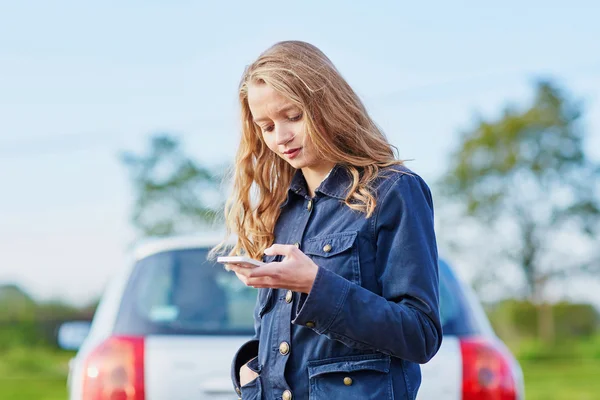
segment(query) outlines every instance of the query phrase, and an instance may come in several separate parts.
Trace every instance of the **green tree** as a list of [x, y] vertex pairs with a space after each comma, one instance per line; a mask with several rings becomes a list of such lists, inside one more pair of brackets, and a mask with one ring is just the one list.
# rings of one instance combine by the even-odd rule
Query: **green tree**
[[131, 219], [134, 226], [143, 237], [153, 237], [195, 232], [215, 221], [223, 205], [223, 194], [221, 188], [223, 173], [201, 165], [185, 154], [178, 139], [169, 135], [161, 134], [150, 137], [150, 147], [146, 154], [138, 155], [128, 151], [121, 155], [121, 160], [129, 170], [136, 198]]
[[11, 322], [18, 321], [31, 320], [35, 319], [36, 303], [32, 297], [17, 285], [13, 284], [8, 284], [4, 285], [0, 285], [0, 321], [7, 321]]
[[448, 201], [459, 209], [460, 221], [474, 221], [479, 228], [488, 233], [486, 245], [497, 248], [501, 257], [492, 268], [499, 268], [504, 260], [518, 266], [525, 279], [525, 293], [538, 307], [538, 333], [546, 340], [553, 340], [551, 308], [547, 304], [546, 288], [550, 282], [584, 273], [599, 273], [598, 245], [594, 243], [594, 234], [598, 232], [600, 217], [600, 205], [598, 194], [600, 168], [585, 153], [585, 130], [581, 123], [582, 107], [580, 102], [572, 100], [551, 81], [537, 82], [535, 95], [532, 104], [524, 109], [506, 107], [499, 119], [490, 121], [479, 119], [475, 127], [465, 132], [451, 157], [448, 169], [441, 181], [442, 190]]

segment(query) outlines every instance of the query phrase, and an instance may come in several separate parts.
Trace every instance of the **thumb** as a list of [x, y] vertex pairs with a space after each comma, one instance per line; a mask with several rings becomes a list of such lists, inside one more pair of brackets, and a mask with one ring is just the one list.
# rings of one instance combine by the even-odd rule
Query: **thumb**
[[296, 247], [292, 245], [273, 244], [272, 246], [266, 249], [265, 248], [264, 254], [269, 256], [282, 255], [286, 257], [291, 255], [293, 250], [297, 248]]

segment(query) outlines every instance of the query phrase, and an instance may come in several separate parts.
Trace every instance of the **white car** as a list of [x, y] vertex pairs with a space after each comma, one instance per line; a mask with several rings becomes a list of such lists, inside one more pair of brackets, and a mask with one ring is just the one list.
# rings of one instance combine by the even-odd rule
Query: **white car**
[[[233, 273], [225, 271], [221, 265], [206, 260], [207, 252], [217, 242], [196, 238], [171, 238], [151, 242], [137, 248], [134, 253], [134, 262], [113, 279], [103, 296], [90, 328], [81, 322], [66, 322], [59, 331], [59, 343], [63, 348], [78, 349], [77, 355], [71, 360], [68, 384], [70, 400], [165, 400], [237, 399], [230, 378], [230, 365], [234, 352], [253, 335], [252, 311], [255, 305], [256, 291], [243, 285]], [[440, 350], [430, 362], [422, 366], [422, 382], [418, 400], [491, 399], [512, 400], [523, 399], [523, 379], [520, 366], [494, 333], [480, 305], [468, 287], [460, 283], [448, 265], [440, 260], [440, 305], [444, 336]]]

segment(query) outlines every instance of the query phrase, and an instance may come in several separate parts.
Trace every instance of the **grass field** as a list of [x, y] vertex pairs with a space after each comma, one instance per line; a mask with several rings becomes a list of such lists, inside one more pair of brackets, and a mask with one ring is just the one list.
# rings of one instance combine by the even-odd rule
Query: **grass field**
[[67, 399], [66, 384], [66, 376], [68, 369], [68, 361], [73, 354], [60, 351], [54, 351], [43, 348], [32, 349], [18, 348], [14, 348], [0, 352], [0, 400], [63, 400]]
[[570, 361], [552, 360], [536, 361], [522, 360], [521, 364], [524, 372], [527, 400], [600, 400], [600, 359], [587, 360]]
[[[67, 399], [66, 384], [67, 363], [72, 354], [43, 348], [33, 349], [16, 348], [6, 351], [0, 351], [0, 400], [63, 400]], [[525, 378], [527, 400], [595, 400], [600, 399], [600, 358], [595, 358], [584, 360], [571, 360], [535, 359], [527, 358], [521, 360]]]

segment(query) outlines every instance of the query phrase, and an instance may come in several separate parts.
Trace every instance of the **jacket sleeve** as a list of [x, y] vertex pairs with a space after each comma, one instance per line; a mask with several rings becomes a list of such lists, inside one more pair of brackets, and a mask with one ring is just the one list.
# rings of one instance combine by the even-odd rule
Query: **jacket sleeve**
[[312, 289], [302, 305], [293, 323], [310, 327], [318, 333], [342, 342], [350, 347], [376, 351], [418, 363], [426, 363], [435, 355], [441, 345], [442, 333], [439, 312], [438, 258], [433, 216], [433, 205], [430, 189], [419, 176], [401, 173], [391, 179], [392, 183], [380, 196], [372, 225], [373, 240], [376, 246], [375, 267], [381, 290], [380, 296], [320, 266]]

